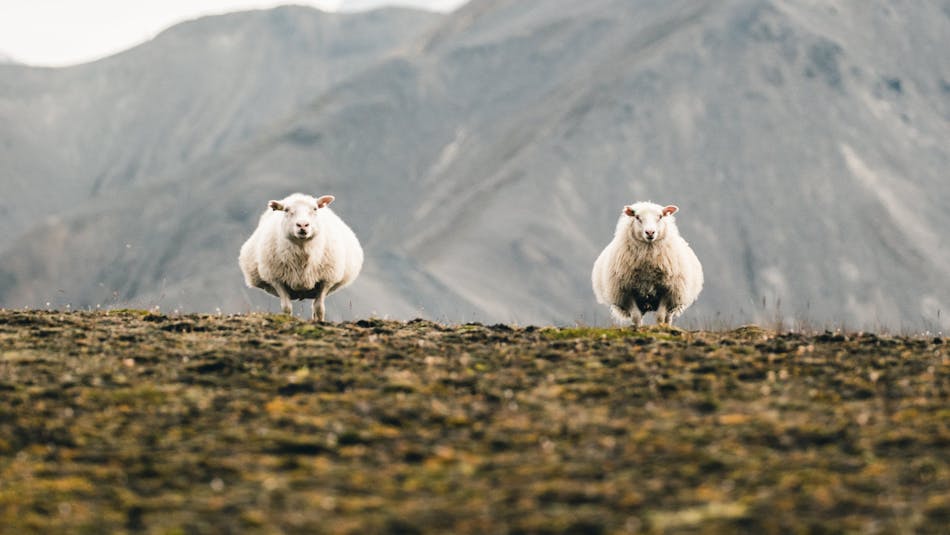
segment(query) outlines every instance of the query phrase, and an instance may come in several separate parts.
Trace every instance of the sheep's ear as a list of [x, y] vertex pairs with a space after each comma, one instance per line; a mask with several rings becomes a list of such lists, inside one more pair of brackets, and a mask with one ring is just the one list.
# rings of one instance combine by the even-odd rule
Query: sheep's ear
[[281, 211], [285, 210], [285, 206], [280, 203], [281, 202], [274, 200], [270, 200], [272, 201], [269, 201], [268, 205], [272, 210], [277, 211]]
[[673, 215], [674, 214], [679, 210], [677, 206], [673, 205], [669, 205], [665, 207], [664, 207], [662, 212], [663, 216]]
[[635, 216], [636, 214], [635, 210], [630, 206], [629, 205], [624, 207], [624, 214], [631, 217]]
[[317, 199], [317, 207], [322, 208], [328, 205], [334, 201], [335, 197], [331, 195], [325, 195]]

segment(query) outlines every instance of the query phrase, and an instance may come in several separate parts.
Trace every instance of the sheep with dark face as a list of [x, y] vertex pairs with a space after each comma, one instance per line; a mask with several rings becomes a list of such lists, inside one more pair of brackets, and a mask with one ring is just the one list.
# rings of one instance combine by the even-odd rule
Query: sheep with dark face
[[363, 251], [353, 231], [327, 207], [335, 198], [329, 194], [318, 198], [296, 192], [280, 201], [270, 201], [267, 209], [260, 218], [258, 226], [240, 250], [239, 263], [248, 287], [259, 288], [280, 298], [282, 311], [286, 314], [292, 314], [292, 300], [313, 299], [312, 318], [318, 321], [325, 321], [324, 299], [327, 295], [348, 285], [359, 275], [363, 260]]
[[680, 235], [673, 216], [679, 209], [674, 205], [662, 206], [647, 202], [640, 202], [625, 207], [618, 221], [613, 239], [595, 261], [592, 273], [593, 290], [598, 302], [609, 306], [614, 317], [620, 321], [630, 320], [636, 328], [640, 326], [645, 313], [655, 310], [658, 323], [669, 324], [695, 301], [703, 286], [703, 274], [700, 262], [688, 244]]

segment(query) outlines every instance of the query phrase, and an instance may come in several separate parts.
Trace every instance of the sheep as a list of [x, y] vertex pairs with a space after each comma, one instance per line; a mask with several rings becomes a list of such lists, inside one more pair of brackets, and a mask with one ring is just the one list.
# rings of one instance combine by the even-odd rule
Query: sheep
[[293, 313], [291, 300], [313, 299], [312, 320], [325, 321], [324, 297], [354, 282], [360, 271], [363, 261], [363, 252], [355, 233], [327, 206], [336, 199], [330, 194], [318, 198], [296, 192], [280, 201], [271, 200], [260, 218], [258, 227], [240, 249], [239, 264], [248, 287], [261, 289], [280, 298], [282, 312], [289, 315]]
[[614, 237], [595, 261], [591, 277], [594, 293], [598, 302], [609, 306], [615, 319], [622, 322], [629, 320], [635, 328], [640, 326], [645, 313], [655, 311], [658, 324], [669, 324], [697, 299], [703, 285], [703, 274], [700, 262], [688, 244], [680, 235], [673, 216], [679, 210], [676, 205], [662, 206], [647, 201], [625, 206], [617, 223]]

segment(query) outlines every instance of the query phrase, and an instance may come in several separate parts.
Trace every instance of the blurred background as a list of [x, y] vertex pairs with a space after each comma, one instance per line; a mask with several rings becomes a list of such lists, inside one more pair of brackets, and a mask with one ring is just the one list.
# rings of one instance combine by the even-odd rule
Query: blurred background
[[790, 327], [936, 331], [950, 327], [950, 0], [500, 0], [388, 2], [339, 0], [280, 7], [252, 2], [2, 2], [0, 6], [0, 307], [69, 308], [159, 307], [163, 313], [279, 311], [277, 299], [243, 285], [236, 254], [269, 201], [296, 191], [337, 196], [333, 209], [358, 233], [368, 257], [355, 285], [328, 298], [328, 319], [378, 317], [570, 325], [610, 323], [606, 308], [595, 303], [589, 279], [594, 258], [610, 240], [622, 206], [641, 199], [679, 206], [678, 226], [705, 266], [706, 288], [679, 324], [695, 328], [718, 328], [753, 322]]

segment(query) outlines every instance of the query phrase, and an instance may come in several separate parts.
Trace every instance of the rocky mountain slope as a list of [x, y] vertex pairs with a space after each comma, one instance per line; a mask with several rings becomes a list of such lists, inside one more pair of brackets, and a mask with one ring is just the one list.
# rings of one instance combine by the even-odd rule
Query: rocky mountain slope
[[[822, 325], [930, 330], [950, 326], [950, 248], [944, 230], [950, 227], [950, 145], [950, 67], [943, 52], [950, 46], [950, 4], [796, 0], [662, 1], [477, 0], [406, 40], [403, 47], [324, 86], [301, 90], [293, 112], [245, 135], [231, 129], [220, 147], [195, 133], [184, 146], [205, 147], [187, 161], [177, 161], [158, 143], [124, 153], [120, 137], [108, 140], [119, 148], [100, 155], [101, 174], [69, 180], [106, 187], [110, 194], [83, 201], [53, 221], [33, 215], [30, 228], [7, 246], [0, 259], [0, 302], [10, 306], [72, 303], [74, 307], [126, 303], [170, 309], [247, 311], [277, 306], [268, 297], [242, 288], [233, 257], [268, 199], [298, 190], [337, 194], [335, 208], [354, 228], [368, 250], [366, 272], [354, 286], [330, 301], [329, 317], [380, 316], [519, 322], [602, 323], [608, 319], [591, 295], [588, 271], [598, 251], [608, 242], [623, 203], [644, 199], [680, 205], [679, 227], [704, 262], [708, 282], [700, 300], [684, 319], [687, 325], [714, 326], [754, 321], [791, 320]], [[37, 174], [55, 172], [62, 152], [38, 162]], [[242, 99], [230, 110], [236, 118], [255, 109]], [[142, 110], [143, 125], [157, 121]], [[110, 185], [132, 183], [115, 194]]]
[[[133, 187], [181, 179], [181, 173], [204, 158], [241, 147], [304, 107], [322, 92], [401, 48], [439, 16], [415, 10], [389, 9], [350, 15], [329, 14], [305, 7], [284, 7], [266, 11], [243, 12], [194, 20], [174, 26], [143, 45], [104, 60], [65, 69], [36, 68], [19, 65], [0, 66], [0, 132], [5, 142], [0, 145], [3, 165], [0, 171], [7, 195], [0, 199], [0, 225], [12, 224], [20, 231], [49, 215], [76, 212], [82, 203], [111, 198]], [[18, 232], [0, 236], [0, 245], [6, 245]], [[45, 208], [38, 214], [34, 203], [41, 203]]]

